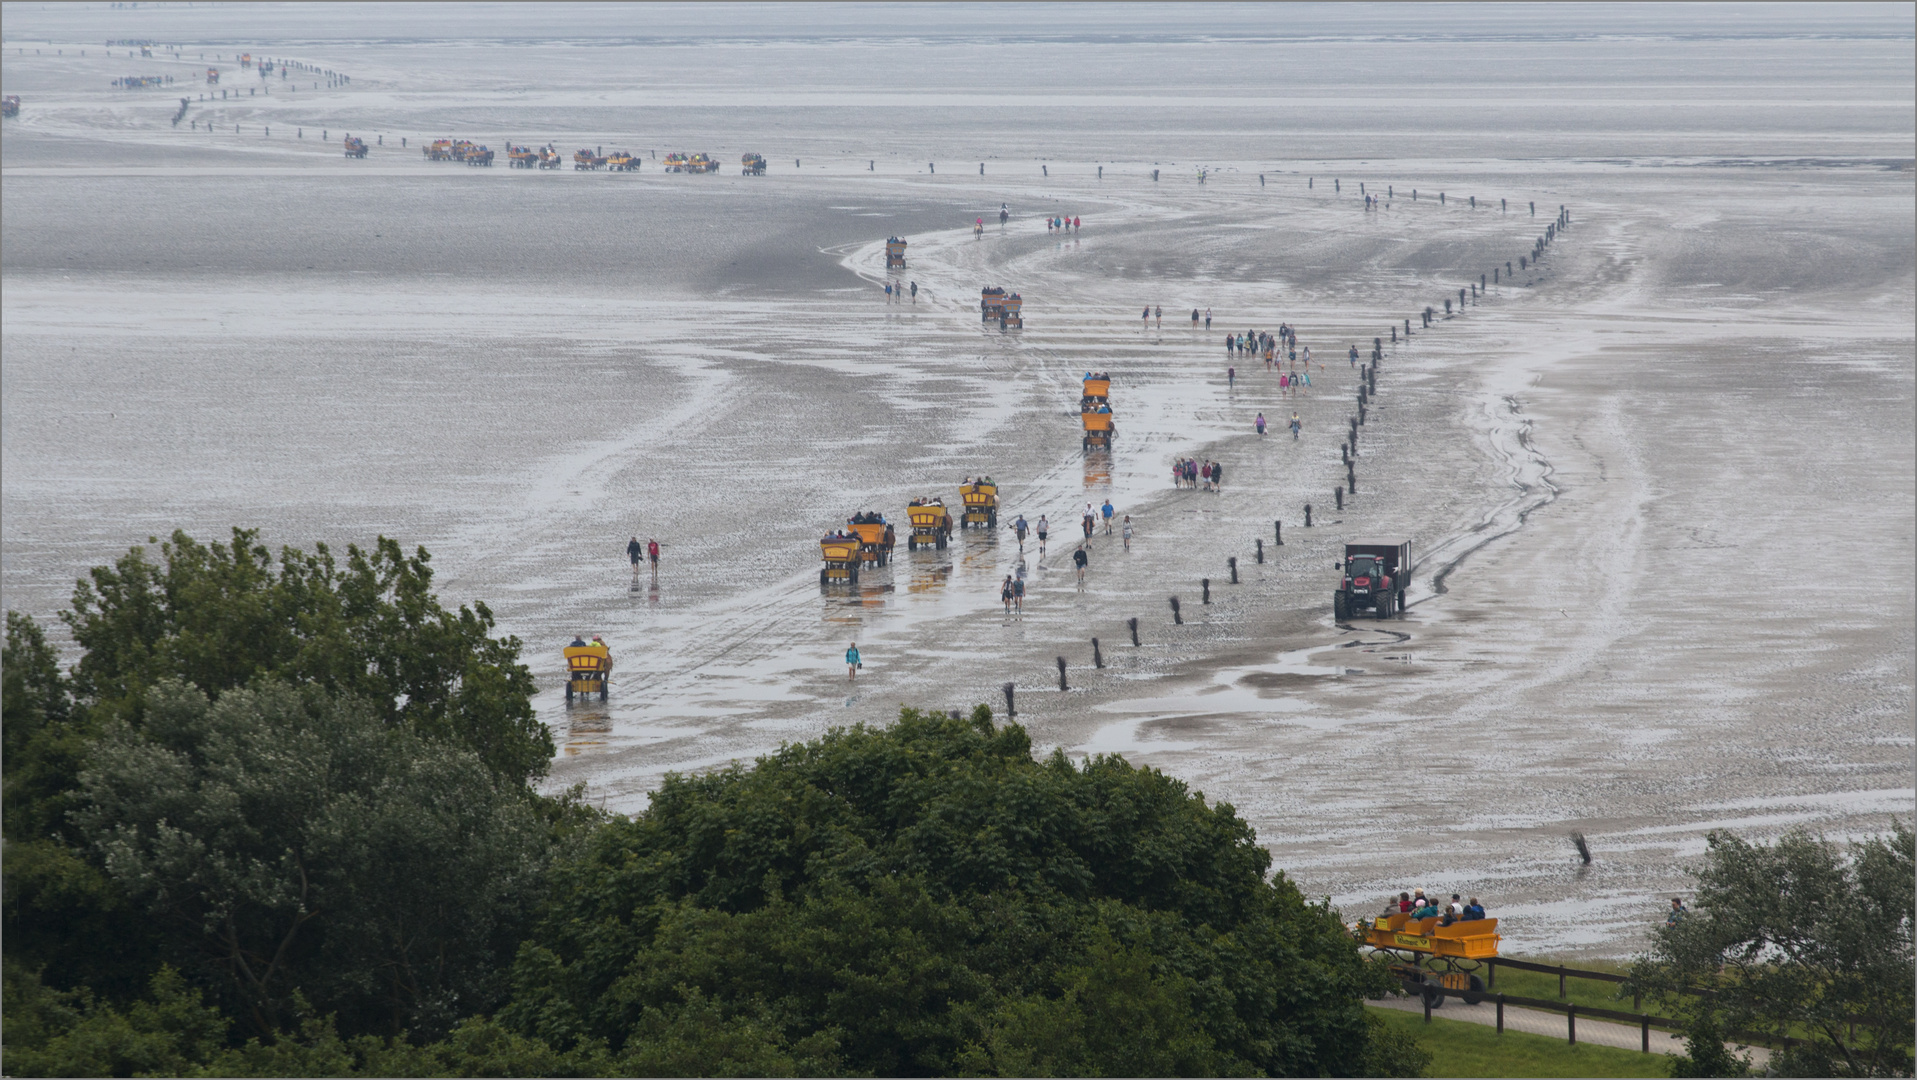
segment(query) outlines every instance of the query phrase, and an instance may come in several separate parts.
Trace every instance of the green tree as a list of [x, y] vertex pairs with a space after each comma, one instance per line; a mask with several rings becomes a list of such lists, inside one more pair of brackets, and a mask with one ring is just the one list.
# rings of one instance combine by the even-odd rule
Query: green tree
[[150, 915], [180, 961], [201, 973], [224, 1007], [259, 1036], [291, 1028], [296, 993], [339, 1016], [352, 1033], [439, 1033], [500, 997], [497, 963], [508, 954], [538, 886], [549, 838], [546, 826], [520, 791], [494, 777], [472, 752], [389, 726], [361, 701], [269, 682], [209, 701], [199, 689], [165, 679], [148, 689], [144, 724], [112, 723], [95, 744], [81, 778], [82, 803], [72, 815], [111, 880]]
[[4, 743], [4, 809], [0, 811], [6, 843], [6, 871], [0, 878], [6, 959], [22, 969], [58, 972], [56, 990], [85, 986], [111, 999], [125, 1001], [140, 995], [158, 964], [157, 939], [146, 919], [84, 854], [82, 837], [66, 818], [75, 803], [79, 772], [96, 730], [87, 712], [72, 701], [69, 685], [41, 628], [28, 616], [7, 612], [4, 655], [0, 657], [0, 728]]
[[761, 1051], [812, 1071], [912, 1075], [1045, 1070], [1063, 1072], [1191, 1071], [1283, 1075], [1359, 1075], [1420, 1070], [1415, 1046], [1377, 1038], [1361, 1004], [1387, 982], [1360, 958], [1334, 910], [1305, 900], [1283, 875], [1267, 876], [1269, 857], [1228, 805], [1213, 806], [1165, 775], [1102, 756], [1079, 767], [1060, 754], [1035, 762], [1022, 727], [994, 725], [983, 706], [967, 721], [906, 709], [889, 729], [853, 727], [711, 775], [667, 778], [643, 815], [600, 829], [585, 853], [557, 869], [551, 901], [515, 965], [514, 998], [500, 1016], [505, 1026], [558, 1048], [602, 1044], [624, 1059], [657, 1053], [657, 1017], [700, 1003], [709, 1028], [759, 1031]]
[[520, 661], [517, 638], [493, 638], [494, 617], [483, 603], [449, 612], [430, 591], [432, 574], [425, 549], [406, 556], [396, 542], [381, 536], [370, 552], [349, 545], [344, 569], [322, 543], [311, 554], [287, 546], [276, 559], [251, 530], [235, 528], [230, 543], [203, 544], [177, 530], [160, 548], [160, 563], [149, 562], [144, 548], [134, 547], [111, 566], [96, 567], [76, 584], [71, 610], [62, 616], [84, 653], [74, 671], [75, 692], [101, 715], [138, 720], [148, 692], [166, 678], [180, 679], [214, 698], [264, 675], [363, 698], [389, 723], [408, 725], [422, 735], [454, 741], [473, 749], [500, 777], [519, 784], [543, 774], [554, 751], [550, 733], [532, 713], [532, 675]]
[[[1691, 917], [1656, 931], [1650, 951], [1633, 966], [1631, 988], [1666, 1003], [1700, 1030], [1727, 1030], [1801, 1039], [1773, 1062], [1788, 1075], [1908, 1076], [1912, 1067], [1913, 965], [1913, 907], [1917, 907], [1917, 866], [1910, 827], [1894, 821], [1891, 833], [1852, 844], [1848, 857], [1839, 845], [1797, 830], [1771, 845], [1752, 844], [1724, 832], [1710, 833]], [[1694, 1055], [1679, 1062], [1677, 1068], [1700, 1068], [1713, 1075], [1729, 1065]]]
[[149, 995], [123, 1011], [96, 1000], [88, 989], [59, 990], [43, 985], [37, 976], [11, 961], [5, 968], [5, 1068], [8, 1075], [74, 1077], [191, 1074], [223, 1048], [229, 1022], [217, 1009], [205, 1006], [199, 991], [187, 985], [176, 970], [164, 966], [150, 979]]

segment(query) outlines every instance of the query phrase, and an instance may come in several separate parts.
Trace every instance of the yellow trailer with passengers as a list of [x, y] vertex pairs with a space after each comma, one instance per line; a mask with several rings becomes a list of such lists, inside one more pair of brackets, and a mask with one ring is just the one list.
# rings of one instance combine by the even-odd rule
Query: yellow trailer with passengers
[[820, 583], [822, 587], [837, 583], [857, 584], [862, 557], [862, 540], [855, 534], [836, 533], [825, 537], [820, 542], [823, 565], [820, 571]]
[[996, 511], [998, 507], [998, 486], [987, 477], [962, 484], [960, 491], [964, 509], [960, 522], [960, 528], [975, 526], [996, 529]]
[[931, 547], [942, 550], [947, 547], [953, 526], [951, 515], [940, 499], [928, 497], [916, 500], [907, 507], [911, 530], [908, 536], [908, 552], [923, 547]]
[[[1477, 972], [1485, 960], [1497, 958], [1501, 936], [1497, 932], [1497, 918], [1462, 920], [1444, 926], [1437, 915], [1414, 920], [1407, 912], [1360, 920], [1352, 930], [1359, 943], [1394, 958], [1390, 969], [1408, 984], [1434, 985], [1465, 992], [1464, 1001], [1475, 1005], [1486, 991], [1486, 983]], [[1427, 990], [1423, 995], [1432, 1008], [1441, 1007], [1446, 996]]]
[[610, 672], [612, 667], [609, 648], [603, 644], [566, 646], [564, 653], [568, 667], [566, 702], [571, 705], [576, 693], [583, 700], [596, 693], [602, 702], [608, 698]]

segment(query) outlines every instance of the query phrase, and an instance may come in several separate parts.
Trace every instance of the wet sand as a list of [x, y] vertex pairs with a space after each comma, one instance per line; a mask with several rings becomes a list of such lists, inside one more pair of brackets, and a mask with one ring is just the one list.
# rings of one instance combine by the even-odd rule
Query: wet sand
[[[1383, 134], [1352, 129], [1357, 104], [1251, 109], [1137, 75], [1111, 79], [1143, 44], [938, 44], [907, 109], [847, 99], [844, 64], [887, 70], [900, 51], [847, 42], [779, 44], [790, 108], [727, 99], [736, 53], [705, 47], [699, 77], [634, 106], [575, 99], [647, 48], [528, 42], [479, 70], [456, 43], [263, 45], [359, 73], [315, 115], [285, 115], [340, 130], [467, 134], [462, 119], [568, 147], [626, 123], [668, 147], [790, 149], [766, 178], [527, 173], [426, 163], [411, 149], [346, 163], [329, 143], [159, 131], [76, 58], [0, 57], [0, 76], [40, 94], [0, 146], [0, 315], [4, 315], [5, 604], [49, 616], [80, 572], [155, 532], [261, 525], [273, 544], [395, 536], [433, 551], [445, 599], [489, 602], [543, 678], [539, 707], [563, 746], [552, 776], [631, 811], [666, 771], [710, 767], [910, 705], [965, 708], [1012, 680], [1036, 745], [1150, 763], [1237, 807], [1293, 877], [1358, 913], [1402, 887], [1477, 893], [1506, 920], [1511, 951], [1629, 953], [1714, 826], [1765, 836], [1797, 824], [1851, 836], [1912, 814], [1913, 373], [1917, 371], [1909, 41], [1654, 43], [1641, 51], [1713, 56], [1672, 102], [1603, 71], [1607, 45], [1561, 41], [1568, 67], [1505, 99], [1506, 116], [1382, 105], [1433, 74], [1406, 70], [1372, 95]], [[851, 594], [819, 591], [815, 538], [859, 508], [889, 513], [979, 472], [999, 479], [1012, 514], [1056, 523], [1021, 619], [1001, 613], [996, 586], [1020, 556], [1010, 534], [963, 534], [948, 552], [904, 553]], [[1562, 202], [1575, 222], [1541, 267], [1385, 355], [1345, 512], [1330, 510], [1357, 380], [1343, 353], [1522, 253]], [[1405, 619], [1333, 625], [1329, 595], [1338, 543], [1357, 534], [1410, 538], [1419, 562]], [[1147, 155], [1115, 106], [1060, 107], [1053, 126], [1000, 133], [965, 106], [934, 101], [988, 52], [1006, 94], [1155, 95]], [[1226, 388], [1222, 334], [1287, 321], [1322, 364], [1307, 398], [1285, 398], [1259, 363]], [[566, 709], [556, 646], [579, 630], [605, 633], [621, 650], [613, 700]], [[1083, 371], [1111, 370], [1120, 433], [1111, 454], [1082, 454], [1074, 408]], [[1101, 534], [1082, 594], [1068, 569], [1079, 509], [1109, 497], [1138, 527], [1131, 554]], [[976, 317], [985, 282], [1026, 295], [1027, 327], [1003, 333]], [[1169, 462], [1187, 454], [1227, 464], [1223, 494], [1171, 490]], [[660, 579], [632, 583], [622, 547], [633, 531], [668, 544]], [[1537, 43], [1487, 41], [1450, 78], [1491, 72]], [[909, 237], [908, 271], [883, 270], [883, 237]], [[1389, 211], [1365, 214], [1357, 182], [1395, 189]], [[511, 90], [500, 72], [552, 74], [548, 90]], [[1246, 157], [1251, 139], [1303, 150], [1303, 159]], [[851, 687], [838, 656], [855, 638], [868, 664]], [[884, 303], [886, 279], [919, 283], [918, 302]], [[1049, 236], [1048, 212], [1081, 215], [1083, 233]], [[1324, 46], [1345, 57], [1398, 48], [1351, 40]], [[1590, 836], [1597, 862], [1576, 866], [1570, 830]], [[1144, 304], [1164, 306], [1165, 326], [1140, 329]], [[1191, 307], [1214, 310], [1211, 333], [1190, 329]], [[1287, 74], [1257, 93], [1303, 95]], [[973, 164], [924, 169], [935, 152]]]

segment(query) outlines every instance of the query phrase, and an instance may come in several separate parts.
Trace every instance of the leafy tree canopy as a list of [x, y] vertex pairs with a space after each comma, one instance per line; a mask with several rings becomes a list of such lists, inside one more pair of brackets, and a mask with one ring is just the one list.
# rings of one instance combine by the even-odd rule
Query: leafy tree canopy
[[[1698, 1027], [1803, 1039], [1772, 1062], [1785, 1076], [1909, 1076], [1912, 1067], [1913, 1015], [1913, 908], [1917, 906], [1917, 871], [1911, 828], [1895, 821], [1891, 833], [1853, 844], [1848, 855], [1839, 845], [1797, 830], [1771, 845], [1753, 844], [1726, 833], [1711, 833], [1691, 916], [1656, 931], [1651, 949], [1631, 970], [1633, 987], [1669, 1004]], [[1716, 1075], [1725, 1065], [1691, 1059], [1678, 1064], [1692, 1075]]]
[[510, 952], [543, 874], [548, 831], [528, 800], [490, 774], [472, 752], [390, 727], [361, 702], [268, 682], [209, 701], [198, 689], [168, 679], [150, 689], [142, 726], [113, 722], [95, 745], [81, 779], [84, 799], [73, 816], [108, 877], [153, 919], [181, 966], [200, 971], [228, 1011], [258, 1035], [288, 1028], [296, 991], [358, 1032], [444, 1032], [461, 1016], [500, 1000], [495, 960]]
[[1335, 911], [1307, 900], [1281, 875], [1265, 877], [1270, 858], [1227, 804], [1213, 806], [1163, 774], [1100, 756], [1079, 767], [1060, 754], [1035, 762], [1022, 727], [995, 726], [983, 706], [967, 721], [906, 709], [889, 729], [854, 727], [712, 775], [668, 778], [642, 815], [601, 829], [586, 854], [557, 868], [552, 901], [516, 963], [514, 1000], [500, 1015], [507, 1027], [559, 1048], [604, 1044], [613, 1055], [649, 1054], [673, 1019], [704, 1010], [762, 1038], [763, 1052], [809, 1071], [887, 1074], [1051, 1074], [1392, 1075], [1420, 1069], [1415, 1048], [1373, 1034], [1361, 1001], [1388, 983], [1358, 956]]
[[343, 569], [323, 543], [310, 553], [286, 546], [276, 560], [252, 530], [234, 528], [230, 543], [203, 544], [178, 531], [161, 547], [158, 564], [137, 546], [109, 567], [97, 567], [76, 584], [71, 610], [62, 615], [84, 653], [74, 672], [75, 691], [103, 715], [136, 718], [149, 690], [167, 678], [176, 678], [214, 697], [264, 676], [363, 698], [389, 723], [406, 723], [423, 735], [459, 742], [473, 749], [501, 777], [519, 783], [543, 774], [554, 750], [549, 732], [533, 717], [531, 673], [520, 662], [517, 638], [493, 638], [494, 617], [483, 603], [449, 612], [431, 592], [430, 557], [423, 548], [408, 557], [394, 540], [381, 537], [370, 552], [350, 545]]

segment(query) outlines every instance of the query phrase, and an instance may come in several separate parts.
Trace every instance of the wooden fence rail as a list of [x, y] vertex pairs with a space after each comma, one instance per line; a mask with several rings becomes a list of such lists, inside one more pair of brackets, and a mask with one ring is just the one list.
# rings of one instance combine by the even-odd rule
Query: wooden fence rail
[[[1576, 1021], [1578, 1016], [1637, 1024], [1640, 1030], [1640, 1050], [1650, 1053], [1650, 1031], [1654, 1026], [1677, 1031], [1682, 1031], [1681, 1021], [1650, 1014], [1606, 1009], [1572, 1003], [1492, 992], [1447, 988], [1435, 983], [1402, 979], [1401, 984], [1406, 994], [1423, 998], [1425, 1020], [1430, 1021], [1432, 1012], [1431, 995], [1494, 1001], [1497, 1010], [1496, 1029], [1501, 1035], [1504, 1030], [1504, 1007], [1510, 1005], [1564, 1013], [1567, 1019], [1567, 1039], [1570, 1044], [1576, 1045]], [[1730, 1031], [1725, 1033], [1729, 1038], [1752, 1044], [1789, 1046], [1803, 1041], [1794, 1038], [1767, 1036], [1744, 1032]], [[1526, 965], [1528, 969], [1557, 973], [1558, 967], [1545, 965]], [[1607, 973], [1596, 973], [1613, 979], [1622, 980]], [[1512, 965], [1512, 961], [1500, 960], [1497, 962]]]

